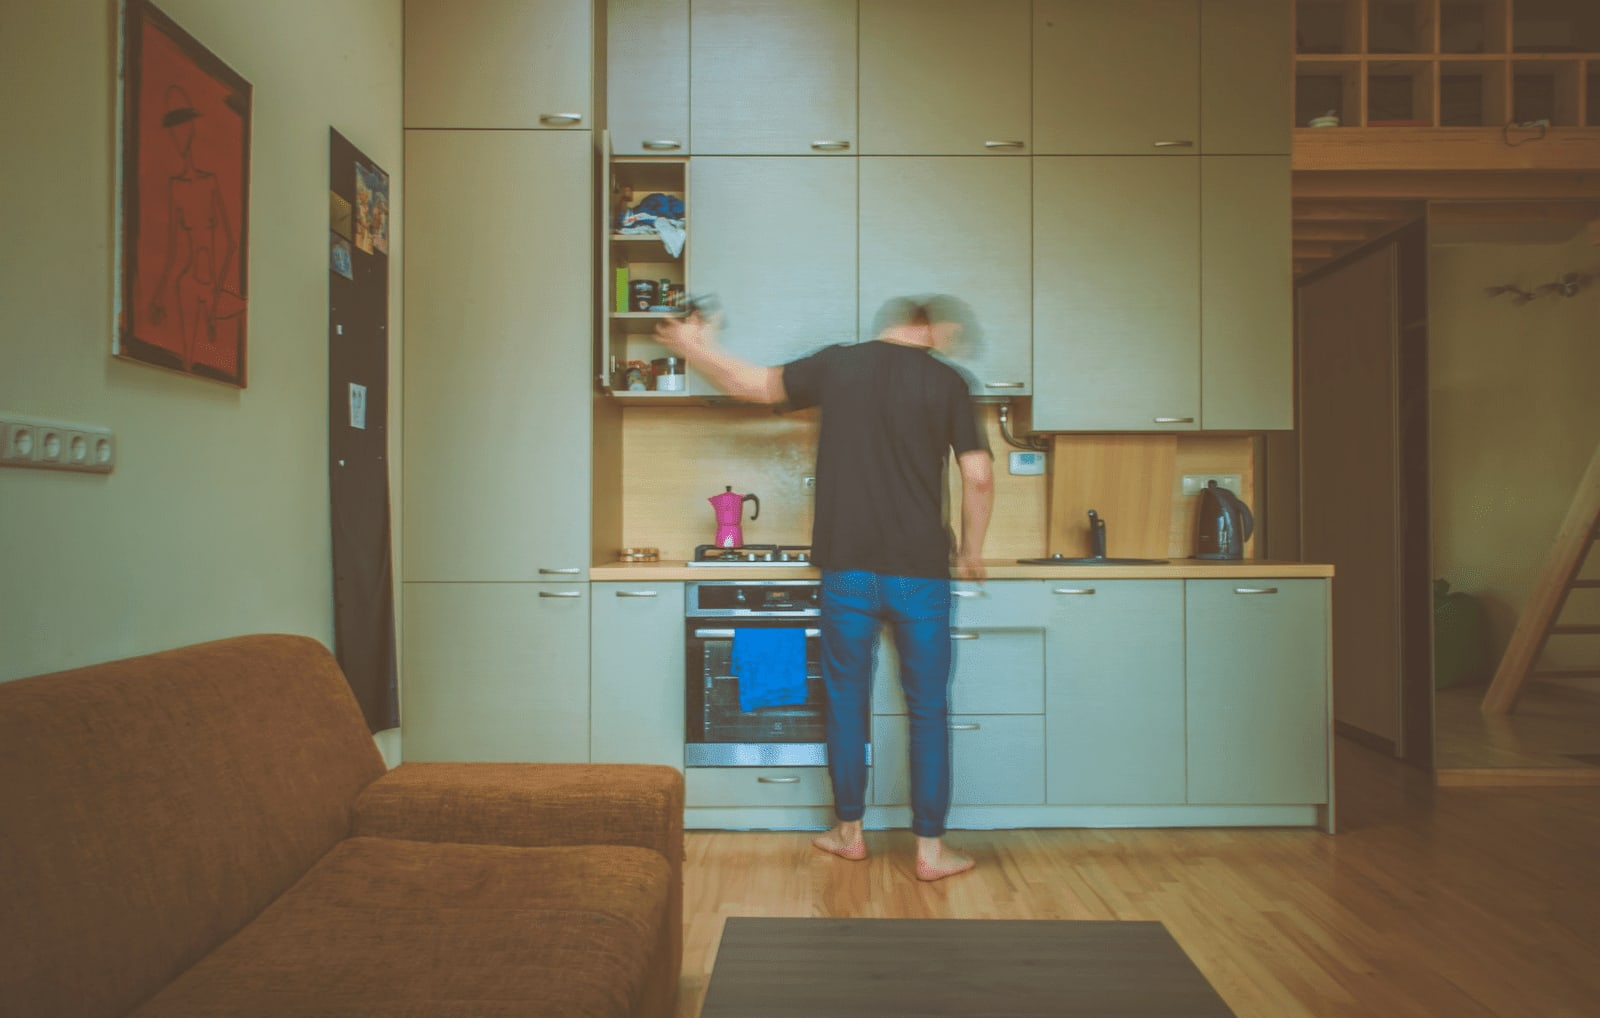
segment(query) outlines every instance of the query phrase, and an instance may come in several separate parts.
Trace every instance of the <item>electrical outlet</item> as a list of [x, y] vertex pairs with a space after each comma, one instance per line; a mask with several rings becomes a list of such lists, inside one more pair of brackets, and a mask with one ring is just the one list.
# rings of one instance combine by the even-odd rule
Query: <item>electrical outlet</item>
[[1240, 495], [1241, 475], [1233, 474], [1184, 474], [1182, 478], [1182, 495], [1187, 497], [1197, 495], [1212, 481], [1216, 482], [1219, 487], [1226, 488], [1236, 495]]
[[108, 473], [114, 468], [116, 456], [115, 437], [109, 429], [21, 417], [13, 415], [0, 416], [0, 465], [55, 470]]

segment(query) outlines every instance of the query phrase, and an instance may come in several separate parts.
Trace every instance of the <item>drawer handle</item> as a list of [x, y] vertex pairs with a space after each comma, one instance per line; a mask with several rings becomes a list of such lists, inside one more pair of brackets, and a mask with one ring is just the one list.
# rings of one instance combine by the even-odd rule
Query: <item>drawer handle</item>
[[[695, 639], [733, 639], [736, 631], [732, 628], [724, 629], [697, 629], [692, 632]], [[808, 628], [803, 631], [806, 638], [811, 639], [820, 637], [820, 629]]]
[[985, 388], [996, 389], [1020, 389], [1025, 388], [1026, 383], [1021, 381], [1004, 381], [1000, 382], [984, 382]]
[[1277, 594], [1280, 588], [1274, 587], [1263, 587], [1257, 588], [1243, 587], [1235, 588], [1235, 593], [1241, 595], [1258, 595]]
[[821, 151], [841, 151], [850, 149], [850, 142], [843, 140], [818, 140], [811, 143], [811, 149]]
[[1053, 588], [1052, 593], [1060, 595], [1094, 595], [1096, 592], [1094, 588]]
[[983, 142], [985, 149], [1021, 149], [1025, 147], [1025, 142], [1020, 140], [1013, 140], [1001, 141], [992, 140]]
[[956, 589], [951, 591], [951, 596], [961, 598], [977, 598], [987, 596], [985, 591]]
[[1153, 418], [1153, 422], [1157, 424], [1179, 424], [1194, 423], [1195, 418], [1191, 416], [1185, 417], [1159, 417]]
[[1193, 140], [1167, 140], [1153, 142], [1153, 147], [1158, 148], [1186, 148], [1195, 146]]
[[660, 151], [674, 151], [680, 149], [682, 144], [676, 140], [646, 140], [642, 142], [642, 147], [647, 150]]
[[976, 731], [981, 729], [981, 724], [977, 723], [953, 723], [948, 726], [950, 731]]
[[658, 596], [658, 592], [653, 590], [645, 591], [625, 591], [615, 591], [615, 596], [619, 598], [652, 598]]
[[758, 782], [768, 784], [791, 784], [798, 783], [801, 779], [797, 776], [784, 776], [780, 777], [762, 776], [758, 776]]
[[541, 591], [537, 594], [541, 598], [563, 598], [568, 599], [582, 597], [581, 592], [572, 591], [558, 592]]
[[538, 573], [542, 575], [576, 575], [580, 573], [582, 569], [575, 567], [568, 568], [539, 568]]
[[979, 633], [967, 632], [952, 632], [949, 638], [953, 641], [958, 640], [977, 640], [981, 637]]
[[583, 118], [581, 114], [571, 113], [546, 113], [539, 116], [540, 122], [547, 125], [558, 126], [565, 126], [580, 123]]

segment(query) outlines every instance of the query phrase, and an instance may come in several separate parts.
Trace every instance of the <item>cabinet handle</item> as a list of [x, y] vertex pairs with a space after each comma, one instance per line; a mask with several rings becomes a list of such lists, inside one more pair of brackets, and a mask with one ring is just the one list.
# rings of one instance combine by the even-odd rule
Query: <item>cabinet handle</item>
[[653, 590], [645, 591], [630, 591], [624, 590], [615, 592], [615, 596], [619, 598], [652, 598], [658, 596], [658, 592]]
[[1179, 424], [1194, 423], [1195, 418], [1191, 417], [1157, 417], [1153, 418], [1153, 422], [1157, 424]]
[[1020, 389], [1025, 387], [1027, 383], [1020, 381], [1005, 381], [1001, 382], [985, 382], [984, 387], [994, 389]]
[[1264, 587], [1258, 588], [1240, 587], [1235, 589], [1235, 593], [1241, 595], [1259, 595], [1276, 594], [1280, 591], [1278, 587]]
[[948, 726], [950, 731], [976, 731], [981, 729], [981, 724], [977, 723], [953, 723]]
[[965, 590], [955, 589], [951, 591], [951, 596], [959, 598], [978, 598], [986, 596], [986, 592], [975, 590]]
[[765, 776], [758, 776], [758, 782], [768, 784], [791, 784], [798, 783], [801, 779], [797, 776], [783, 776], [779, 777]]
[[[734, 629], [702, 629], [698, 628], [693, 631], [693, 637], [697, 639], [733, 639], [735, 634]], [[804, 630], [805, 637], [809, 639], [820, 638], [820, 629], [809, 628]]]
[[642, 147], [647, 150], [658, 151], [674, 151], [681, 148], [681, 143], [677, 141], [664, 139], [662, 140], [643, 140]]
[[539, 568], [538, 571], [541, 575], [578, 575], [582, 570], [576, 567], [568, 567], [566, 568]]
[[850, 142], [843, 140], [816, 140], [811, 143], [811, 149], [821, 151], [841, 151], [850, 149]]
[[978, 640], [981, 634], [969, 632], [952, 632], [950, 636], [950, 640]]
[[1094, 595], [1096, 592], [1094, 588], [1053, 588], [1052, 593], [1060, 595]]
[[1153, 147], [1158, 148], [1185, 148], [1194, 146], [1193, 140], [1167, 140], [1153, 142]]
[[581, 114], [573, 113], [546, 113], [540, 114], [539, 119], [542, 124], [554, 126], [565, 126], [580, 123], [583, 118]]
[[991, 140], [983, 142], [985, 149], [1021, 149], [1025, 147], [1025, 142], [1019, 140], [999, 141]]
[[556, 592], [541, 591], [537, 594], [541, 598], [564, 598], [568, 599], [582, 597], [581, 592], [572, 591]]

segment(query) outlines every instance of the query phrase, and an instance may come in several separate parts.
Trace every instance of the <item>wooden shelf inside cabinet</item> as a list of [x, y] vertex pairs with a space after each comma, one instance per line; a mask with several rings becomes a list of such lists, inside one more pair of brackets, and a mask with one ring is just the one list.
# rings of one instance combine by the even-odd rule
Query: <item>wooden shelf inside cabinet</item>
[[689, 160], [681, 156], [628, 156], [609, 159], [604, 223], [600, 224], [604, 258], [601, 363], [610, 366], [602, 384], [619, 400], [658, 402], [685, 400], [684, 394], [673, 392], [628, 393], [619, 388], [618, 371], [631, 362], [648, 362], [665, 354], [653, 335], [656, 323], [674, 316], [673, 312], [637, 311], [630, 308], [662, 304], [661, 285], [686, 291], [690, 280], [690, 246], [688, 238], [678, 255], [671, 254], [658, 233], [618, 233], [623, 211], [636, 208], [649, 196], [658, 193], [683, 204], [683, 222], [686, 235], [693, 235], [693, 215], [687, 207]]
[[611, 322], [620, 329], [629, 333], [653, 333], [656, 323], [680, 316], [674, 312], [617, 312], [610, 315]]

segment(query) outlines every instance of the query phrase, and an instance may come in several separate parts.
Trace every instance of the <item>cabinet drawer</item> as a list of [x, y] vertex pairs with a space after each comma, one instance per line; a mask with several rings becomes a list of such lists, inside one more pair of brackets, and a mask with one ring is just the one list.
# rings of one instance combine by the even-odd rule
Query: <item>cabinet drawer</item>
[[[952, 715], [949, 720], [952, 761], [952, 805], [1007, 805], [1038, 804], [1044, 802], [1044, 717], [1040, 715]], [[874, 803], [880, 805], [902, 805], [910, 802], [908, 720], [901, 715], [873, 718]]]
[[[952, 713], [987, 714], [1036, 714], [1044, 712], [1044, 631], [1039, 629], [955, 629], [952, 633], [952, 674], [949, 705]], [[898, 660], [890, 633], [883, 633], [878, 669], [874, 681], [873, 708], [875, 714], [903, 714], [907, 711], [898, 675]]]
[[1042, 627], [1048, 623], [1049, 603], [1042, 581], [993, 581], [981, 584], [967, 581], [952, 582], [952, 625], [958, 628], [990, 627], [995, 628], [1029, 628]]
[[692, 807], [759, 806], [826, 806], [832, 803], [831, 785], [826, 767], [730, 768], [711, 768], [691, 767], [685, 769], [686, 805]]

